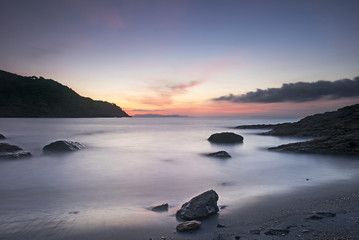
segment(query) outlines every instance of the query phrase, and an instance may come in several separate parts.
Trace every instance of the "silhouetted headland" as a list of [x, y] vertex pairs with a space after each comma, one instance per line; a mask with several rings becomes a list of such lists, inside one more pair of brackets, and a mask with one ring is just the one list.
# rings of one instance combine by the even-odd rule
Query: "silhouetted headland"
[[128, 117], [130, 116], [115, 104], [103, 101], [92, 100], [91, 98], [81, 96], [71, 89], [53, 80], [40, 77], [25, 77], [0, 70], [0, 117], [71, 117]]

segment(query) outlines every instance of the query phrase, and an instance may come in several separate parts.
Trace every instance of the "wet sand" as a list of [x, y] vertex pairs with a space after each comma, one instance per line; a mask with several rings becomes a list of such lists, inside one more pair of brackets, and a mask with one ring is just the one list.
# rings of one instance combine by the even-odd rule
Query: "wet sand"
[[[264, 196], [249, 204], [236, 209], [231, 206], [227, 206], [219, 213], [203, 221], [201, 229], [190, 233], [178, 233], [175, 229], [177, 223], [173, 221], [161, 221], [155, 218], [157, 213], [153, 214], [153, 220], [146, 223], [138, 224], [130, 218], [124, 219], [116, 216], [115, 211], [107, 216], [100, 216], [104, 219], [99, 226], [98, 219], [92, 219], [94, 215], [83, 212], [72, 212], [60, 213], [56, 216], [50, 216], [40, 212], [36, 213], [22, 209], [12, 209], [12, 213], [10, 218], [1, 211], [0, 216], [0, 239], [51, 239], [91, 239], [106, 239], [110, 240], [121, 239], [191, 239], [214, 239], [218, 240], [231, 239], [359, 239], [359, 178], [319, 186], [303, 187], [295, 191], [278, 195]], [[289, 234], [269, 235], [263, 234], [270, 229], [289, 230]], [[325, 216], [321, 219], [307, 219], [319, 212], [332, 213], [336, 216]], [[179, 206], [164, 214], [171, 215]], [[19, 211], [18, 216], [15, 211]]]

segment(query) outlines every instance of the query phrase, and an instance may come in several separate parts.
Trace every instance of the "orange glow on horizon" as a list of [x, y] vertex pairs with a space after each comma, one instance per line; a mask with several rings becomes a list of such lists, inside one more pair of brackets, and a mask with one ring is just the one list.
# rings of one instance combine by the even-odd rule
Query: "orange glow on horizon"
[[344, 99], [340, 100], [324, 100], [312, 102], [300, 103], [282, 102], [284, 103], [241, 103], [219, 102], [213, 102], [209, 101], [195, 104], [170, 105], [159, 109], [139, 108], [134, 107], [132, 108], [123, 108], [129, 115], [146, 114], [177, 115], [183, 115], [193, 117], [303, 117], [317, 113], [328, 111], [332, 111], [345, 106], [358, 103], [359, 101], [355, 99]]

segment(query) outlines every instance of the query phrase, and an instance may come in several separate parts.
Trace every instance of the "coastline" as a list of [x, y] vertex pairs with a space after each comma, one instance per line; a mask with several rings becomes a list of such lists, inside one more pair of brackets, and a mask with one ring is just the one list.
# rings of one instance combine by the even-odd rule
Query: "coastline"
[[[70, 215], [70, 219], [62, 221], [58, 219], [54, 222], [42, 222], [38, 220], [39, 224], [28, 224], [24, 229], [15, 229], [12, 235], [5, 231], [0, 234], [0, 239], [23, 239], [25, 236], [30, 239], [74, 239], [135, 239], [162, 239], [177, 239], [181, 240], [204, 239], [226, 240], [233, 239], [359, 239], [359, 193], [358, 189], [359, 175], [351, 179], [323, 185], [302, 187], [291, 192], [263, 196], [251, 203], [236, 209], [229, 205], [219, 213], [202, 221], [202, 226], [200, 230], [188, 233], [177, 233], [173, 222], [163, 222], [156, 220], [139, 225], [129, 219], [126, 225], [116, 225], [116, 219], [112, 216], [113, 222], [105, 220], [101, 226], [91, 226], [91, 220], [86, 218], [86, 214], [81, 213]], [[263, 234], [270, 229], [288, 229], [290, 233], [285, 236], [275, 236]], [[319, 220], [313, 220], [305, 219], [319, 212], [335, 213], [336, 217], [325, 217]], [[260, 234], [249, 233], [252, 230], [260, 230]], [[81, 229], [77, 226], [80, 221], [84, 221]], [[11, 222], [4, 226], [11, 229]]]

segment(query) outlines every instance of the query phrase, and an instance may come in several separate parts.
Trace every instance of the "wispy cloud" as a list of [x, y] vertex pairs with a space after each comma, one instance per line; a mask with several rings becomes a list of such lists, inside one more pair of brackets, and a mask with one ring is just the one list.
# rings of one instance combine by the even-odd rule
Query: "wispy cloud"
[[189, 89], [197, 86], [205, 82], [203, 81], [205, 80], [193, 80], [188, 83], [172, 84], [162, 82], [164, 81], [157, 82], [153, 85], [149, 87], [152, 93], [146, 95], [137, 100], [143, 104], [158, 106], [169, 105], [173, 103], [173, 97], [187, 93]]
[[302, 82], [283, 84], [281, 88], [269, 88], [264, 90], [258, 89], [254, 92], [250, 92], [238, 95], [231, 94], [212, 99], [214, 101], [223, 101], [249, 103], [264, 103], [287, 102], [306, 102], [318, 100], [323, 98], [332, 100], [344, 98], [359, 98], [359, 77], [355, 77], [353, 80], [349, 79], [343, 79], [331, 82], [332, 81], [320, 81], [308, 83]]

